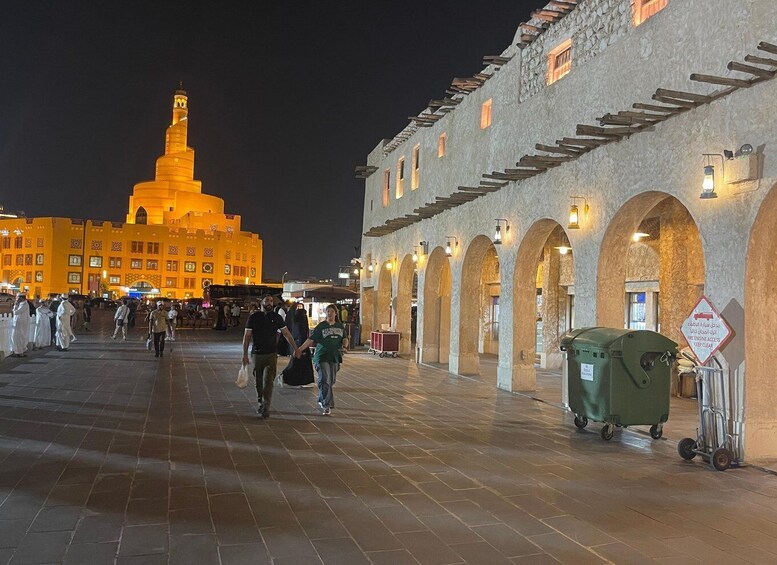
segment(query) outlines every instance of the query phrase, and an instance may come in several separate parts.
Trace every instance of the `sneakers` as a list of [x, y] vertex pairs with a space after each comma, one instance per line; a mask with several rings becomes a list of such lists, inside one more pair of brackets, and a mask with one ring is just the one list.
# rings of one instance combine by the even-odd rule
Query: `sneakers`
[[322, 415], [327, 416], [329, 416], [331, 413], [331, 409], [327, 407], [323, 410]]
[[115, 338], [117, 337], [113, 336], [110, 338], [115, 341], [117, 339]]
[[74, 334], [71, 338], [72, 343], [77, 341], [77, 338]]

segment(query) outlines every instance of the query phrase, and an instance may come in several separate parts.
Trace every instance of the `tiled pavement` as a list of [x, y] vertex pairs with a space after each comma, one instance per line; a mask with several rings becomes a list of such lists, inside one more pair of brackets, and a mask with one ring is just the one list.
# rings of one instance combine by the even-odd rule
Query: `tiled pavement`
[[350, 353], [334, 388], [338, 407], [329, 418], [316, 414], [314, 389], [277, 389], [270, 420], [256, 420], [251, 393], [233, 387], [239, 361], [239, 332], [181, 331], [179, 341], [163, 360], [153, 359], [137, 336], [126, 343], [114, 343], [98, 332], [83, 337], [66, 353], [53, 352], [0, 363], [0, 563], [154, 564], [467, 563], [777, 563], [777, 477], [749, 468], [717, 473], [701, 463], [680, 461], [670, 441], [654, 441], [630, 430], [604, 443], [595, 429], [579, 432], [571, 424], [571, 418], [553, 406], [496, 390], [491, 384], [456, 377], [404, 361]]

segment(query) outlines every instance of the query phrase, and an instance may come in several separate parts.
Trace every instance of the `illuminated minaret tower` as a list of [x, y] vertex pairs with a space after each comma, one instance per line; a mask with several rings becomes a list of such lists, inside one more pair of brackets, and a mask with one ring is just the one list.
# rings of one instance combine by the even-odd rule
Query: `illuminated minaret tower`
[[187, 145], [188, 131], [188, 94], [180, 87], [173, 96], [172, 122], [166, 129], [164, 154], [156, 160], [155, 180], [135, 184], [130, 200], [126, 223], [157, 225], [178, 225], [189, 228], [208, 229], [215, 225], [222, 230], [228, 225], [239, 230], [239, 217], [219, 218], [224, 215], [224, 201], [220, 198], [202, 193], [201, 181], [194, 180], [194, 150]]

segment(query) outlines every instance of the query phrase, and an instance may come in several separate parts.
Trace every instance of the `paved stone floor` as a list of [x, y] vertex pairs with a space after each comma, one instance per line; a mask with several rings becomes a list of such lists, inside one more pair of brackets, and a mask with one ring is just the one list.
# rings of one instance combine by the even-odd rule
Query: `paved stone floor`
[[253, 394], [233, 387], [239, 361], [239, 332], [181, 331], [172, 351], [159, 361], [146, 351], [138, 333], [125, 343], [109, 341], [104, 330], [81, 336], [68, 353], [47, 352], [0, 363], [0, 563], [137, 564], [281, 564], [626, 563], [777, 563], [777, 477], [749, 467], [716, 473], [700, 462], [684, 462], [675, 455], [673, 443], [626, 431], [603, 443], [596, 428], [579, 432], [569, 416], [550, 404], [496, 390], [493, 385], [396, 360], [350, 353], [334, 388], [338, 407], [329, 418], [315, 412], [315, 389], [277, 389], [270, 420], [255, 419]]

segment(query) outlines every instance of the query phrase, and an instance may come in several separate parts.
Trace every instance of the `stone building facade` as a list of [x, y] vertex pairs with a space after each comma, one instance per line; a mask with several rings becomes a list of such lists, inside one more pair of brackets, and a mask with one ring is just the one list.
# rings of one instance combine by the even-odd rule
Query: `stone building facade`
[[[771, 0], [582, 0], [569, 3], [552, 3], [516, 32], [515, 42], [470, 80], [456, 79], [443, 100], [433, 101], [404, 131], [376, 146], [360, 169], [365, 181], [362, 294], [363, 331], [390, 324], [403, 334], [403, 351], [421, 362], [442, 363], [454, 374], [478, 374], [482, 354], [497, 354], [497, 386], [508, 391], [534, 390], [537, 367], [560, 367], [559, 338], [571, 327], [601, 326], [655, 329], [685, 346], [680, 327], [700, 297], [706, 295], [734, 330], [734, 335], [715, 356], [730, 374], [731, 414], [748, 460], [777, 457], [777, 412], [771, 402], [774, 383], [765, 352], [777, 336], [777, 309], [769, 306], [777, 295], [777, 245], [771, 233], [777, 219], [777, 165], [771, 156], [777, 140], [774, 106], [777, 84], [777, 13]], [[417, 339], [410, 345], [411, 307], [417, 305]], [[497, 225], [502, 241], [494, 244]]]
[[172, 122], [166, 132], [164, 153], [157, 161], [155, 180], [138, 183], [130, 197], [126, 222], [47, 217], [0, 219], [0, 291], [25, 292], [39, 296], [64, 292], [119, 297], [127, 293], [181, 299], [203, 296], [203, 286], [211, 284], [257, 284], [261, 282], [262, 242], [257, 234], [241, 230], [241, 216], [224, 213], [224, 199], [202, 193], [200, 181], [194, 180], [194, 150], [187, 145], [188, 129], [188, 99], [184, 91], [180, 90], [174, 94]]

